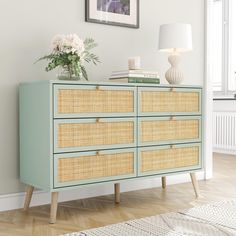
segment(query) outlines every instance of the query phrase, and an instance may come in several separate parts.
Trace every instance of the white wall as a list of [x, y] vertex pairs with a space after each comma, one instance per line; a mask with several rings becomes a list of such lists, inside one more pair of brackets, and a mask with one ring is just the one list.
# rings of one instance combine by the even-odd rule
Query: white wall
[[220, 100], [214, 100], [213, 103], [213, 111], [225, 111], [236, 112], [236, 100], [226, 100], [228, 101]]
[[140, 0], [140, 29], [133, 29], [103, 25], [88, 23], [84, 22], [84, 0], [21, 0], [17, 1], [11, 0], [0, 0], [0, 28], [1, 32], [0, 41], [0, 99], [1, 103], [0, 114], [0, 148], [1, 152], [0, 159], [0, 194], [13, 193], [23, 191], [24, 187], [19, 181], [18, 119], [18, 86], [20, 82], [29, 81], [51, 79], [55, 79], [56, 72], [48, 73], [44, 72], [45, 63], [33, 64], [38, 57], [48, 53], [50, 41], [53, 36], [58, 33], [78, 33], [82, 38], [91, 37], [95, 39], [99, 46], [95, 51], [100, 57], [102, 64], [96, 67], [92, 66], [87, 66], [90, 80], [101, 80], [109, 76], [112, 70], [117, 70], [126, 68], [127, 58], [131, 56], [141, 55], [143, 68], [158, 70], [162, 77], [168, 66], [166, 54], [162, 54], [157, 51], [158, 40], [158, 31], [159, 25], [164, 23], [181, 22], [192, 24], [193, 30], [193, 40], [194, 48], [193, 52], [183, 55], [182, 64], [182, 68], [185, 73], [185, 84], [203, 84], [204, 72], [204, 0]]

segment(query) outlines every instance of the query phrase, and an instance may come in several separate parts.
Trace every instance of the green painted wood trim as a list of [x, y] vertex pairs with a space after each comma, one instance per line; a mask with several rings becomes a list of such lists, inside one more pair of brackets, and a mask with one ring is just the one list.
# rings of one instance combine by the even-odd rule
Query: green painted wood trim
[[49, 83], [43, 83], [37, 84], [33, 83], [31, 84], [27, 84], [21, 85], [19, 89], [20, 91], [19, 102], [20, 107], [19, 111], [20, 121], [20, 178], [22, 182], [43, 189], [50, 189], [52, 185], [51, 172], [53, 166], [51, 161], [53, 152], [52, 131], [53, 127], [51, 118], [52, 104], [52, 91]]
[[96, 155], [96, 151], [84, 152], [65, 154], [55, 154], [54, 157], [54, 188], [70, 186], [77, 185], [81, 185], [93, 183], [102, 182], [113, 181], [117, 179], [124, 179], [134, 177], [136, 177], [137, 173], [136, 174], [137, 168], [136, 169], [137, 156], [137, 152], [136, 148], [130, 148], [128, 149], [120, 149], [112, 150], [100, 151], [100, 155], [106, 154], [123, 153], [130, 152], [134, 153], [134, 164], [133, 162], [134, 168], [134, 173], [132, 174], [123, 175], [119, 176], [111, 176], [99, 178], [85, 180], [79, 181], [74, 181], [61, 183], [57, 180], [58, 172], [57, 173], [58, 168], [57, 164], [59, 159], [62, 158], [70, 158], [83, 156]]
[[[112, 179], [94, 180], [94, 182], [88, 183], [72, 183], [67, 186], [54, 187], [54, 169], [55, 159], [58, 154], [53, 157], [53, 149], [54, 143], [53, 139], [54, 129], [54, 110], [55, 92], [54, 87], [61, 86], [66, 86], [77, 87], [78, 85], [82, 87], [89, 86], [108, 86], [113, 89], [130, 89], [137, 92], [135, 92], [136, 99], [135, 108], [136, 112], [138, 108], [139, 99], [137, 95], [141, 90], [149, 90], [177, 88], [178, 90], [193, 91], [202, 91], [202, 86], [189, 86], [181, 85], [177, 86], [167, 85], [137, 84], [118, 83], [108, 82], [96, 82], [68, 81], [48, 80], [20, 84], [20, 89], [25, 91], [20, 91], [20, 128], [21, 142], [20, 146], [21, 158], [22, 156], [22, 140], [24, 140], [23, 149], [24, 151], [24, 147], [30, 147], [31, 151], [21, 159], [21, 178], [22, 182], [26, 183], [45, 190], [58, 191], [74, 189], [88, 185], [95, 185], [109, 182], [112, 183], [135, 179], [140, 179], [155, 178], [159, 176], [186, 173], [202, 170], [204, 158], [203, 153], [204, 144], [202, 144], [202, 154], [200, 158], [200, 165], [192, 168], [173, 170], [173, 172], [156, 173], [144, 176], [122, 176]], [[203, 107], [201, 106], [199, 113], [161, 113], [137, 114], [127, 119], [135, 119], [135, 128], [136, 126], [134, 137], [137, 138], [138, 120], [138, 116], [142, 117], [149, 116], [158, 116], [175, 115], [193, 116], [200, 115], [204, 120]], [[41, 142], [36, 142], [32, 135], [30, 140], [21, 137], [25, 135], [25, 127], [29, 124], [33, 124], [38, 127], [35, 130], [31, 129], [31, 131], [38, 135]], [[137, 140], [135, 140], [134, 148], [136, 153], [135, 164], [137, 171], [138, 169], [138, 155], [137, 150], [140, 150], [144, 148], [158, 148], [153, 146], [147, 147], [141, 147], [135, 148], [138, 144]], [[102, 116], [95, 114], [95, 117], [100, 117], [107, 116], [113, 120], [118, 118], [112, 118], [117, 114], [102, 114]], [[126, 148], [122, 146], [113, 147], [103, 147], [107, 149], [113, 148], [112, 150], [102, 150], [105, 151], [118, 151], [114, 148]], [[199, 104], [202, 105], [203, 97], [203, 92], [200, 97], [201, 100]], [[188, 143], [187, 145], [198, 145], [194, 143]], [[40, 136], [41, 132], [47, 135], [45, 136]], [[99, 148], [93, 146], [94, 150], [98, 150]], [[22, 88], [28, 87], [27, 92]], [[35, 117], [27, 114], [34, 113]], [[59, 154], [62, 155], [72, 155], [71, 153], [65, 154]], [[124, 151], [129, 149], [120, 149], [119, 151]], [[26, 105], [27, 109], [21, 109], [21, 107], [25, 107]], [[68, 117], [64, 117], [66, 123]], [[162, 143], [158, 143], [159, 147], [161, 147]], [[47, 155], [41, 155], [43, 151]], [[122, 114], [125, 118], [127, 114]], [[40, 108], [35, 111], [36, 107]], [[30, 102], [32, 106], [28, 106]], [[58, 117], [55, 121], [59, 121]], [[201, 142], [197, 144], [201, 146]], [[74, 153], [74, 155], [78, 155], [78, 153]], [[86, 151], [91, 151], [91, 146], [90, 149]], [[204, 128], [202, 123], [202, 130]], [[31, 172], [27, 171], [28, 168]], [[37, 98], [35, 103], [35, 97]], [[87, 117], [87, 114], [83, 114]], [[24, 124], [21, 124], [22, 120]], [[40, 148], [38, 153], [38, 148]]]
[[158, 174], [144, 176], [128, 177], [123, 179], [109, 180], [110, 181], [96, 182], [83, 184], [77, 185], [72, 185], [64, 187], [56, 187], [50, 190], [52, 192], [58, 192], [62, 191], [73, 190], [83, 188], [89, 186], [95, 186], [102, 185], [107, 183], [112, 184], [117, 183], [121, 183], [121, 184], [128, 181], [137, 180], [147, 180], [152, 178], [153, 179], [159, 178], [165, 176], [171, 176], [176, 175], [193, 173], [197, 172], [202, 171], [202, 168], [195, 168], [197, 169], [193, 169], [184, 171], [177, 171], [172, 173]]
[[[138, 87], [138, 116], [168, 116], [185, 115], [183, 116], [190, 115], [201, 115], [202, 113], [202, 98], [201, 93], [202, 95], [202, 89], [200, 88], [182, 88], [169, 86], [167, 87], [160, 87], [162, 88], [156, 87]], [[175, 91], [180, 92], [198, 92], [199, 94], [199, 112], [142, 112], [141, 109], [142, 104], [141, 99], [141, 95], [142, 91], [169, 91], [173, 88], [175, 88]]]
[[202, 160], [201, 155], [202, 157], [201, 143], [188, 143], [186, 144], [174, 144], [175, 148], [191, 147], [195, 147], [195, 146], [199, 147], [199, 164], [195, 166], [182, 167], [180, 168], [167, 169], [159, 171], [151, 171], [143, 173], [141, 170], [141, 156], [140, 152], [143, 151], [157, 150], [164, 149], [168, 149], [172, 147], [169, 145], [157, 146], [147, 147], [143, 147], [138, 149], [138, 176], [160, 175], [167, 175], [171, 173], [182, 172], [188, 171], [189, 172], [196, 169], [202, 169]]
[[134, 87], [144, 87], [163, 88], [199, 88], [199, 89], [203, 88], [202, 86], [198, 85], [181, 85], [161, 84], [152, 84], [142, 83], [144, 84], [138, 83], [126, 83], [110, 82], [109, 80], [105, 81], [84, 81], [80, 80], [78, 81], [58, 80], [39, 80], [37, 81], [33, 81], [21, 83], [22, 84], [44, 84], [57, 85], [55, 84], [62, 85], [83, 85], [81, 86], [88, 85], [102, 85], [115, 86]]
[[194, 142], [201, 142], [202, 138], [202, 117], [200, 116], [174, 116], [175, 120], [199, 120], [199, 138], [195, 139], [187, 139], [175, 140], [177, 139], [169, 140], [158, 141], [148, 142], [142, 142], [140, 136], [141, 138], [141, 122], [144, 121], [166, 120], [170, 120], [171, 116], [166, 116], [162, 117], [138, 117], [138, 146], [162, 145], [171, 144], [180, 144]]
[[87, 123], [96, 123], [96, 119], [89, 119], [83, 118], [85, 119], [58, 119], [54, 120], [54, 153], [76, 152], [81, 151], [100, 150], [106, 149], [125, 148], [136, 147], [137, 145], [137, 127], [136, 122], [138, 121], [134, 118], [102, 118], [101, 117], [100, 122], [125, 122], [130, 121], [134, 123], [134, 133], [133, 131], [134, 142], [132, 143], [120, 144], [114, 145], [116, 144], [108, 145], [86, 146], [82, 147], [80, 147], [59, 148], [57, 142], [57, 130], [58, 124], [62, 124]]
[[59, 85], [55, 84], [57, 85], [54, 85], [54, 118], [83, 118], [104, 117], [133, 117], [137, 116], [137, 89], [136, 87], [132, 87], [116, 86], [110, 86], [106, 85], [102, 86], [103, 85], [99, 86], [101, 90], [109, 90], [114, 91], [118, 90], [125, 91], [132, 91], [134, 96], [134, 101], [133, 112], [123, 113], [82, 113], [66, 114], [62, 114], [58, 113], [57, 108], [58, 107], [57, 102], [58, 101], [57, 96], [59, 90], [62, 89], [69, 89], [74, 90], [78, 89], [83, 90], [96, 90], [97, 85], [66, 85], [68, 84]]
[[105, 81], [81, 81], [83, 80], [78, 81], [58, 80], [40, 80], [36, 81], [33, 81], [20, 83], [20, 85], [24, 85], [35, 84], [35, 85], [39, 84], [58, 85], [79, 85], [83, 86], [88, 85], [102, 85], [113, 86], [132, 87], [144, 87], [163, 88], [183, 88], [192, 89], [190, 88], [202, 89], [203, 87], [204, 86], [196, 85], [181, 85], [161, 84], [157, 84], [137, 83], [122, 83], [110, 82], [109, 80]]

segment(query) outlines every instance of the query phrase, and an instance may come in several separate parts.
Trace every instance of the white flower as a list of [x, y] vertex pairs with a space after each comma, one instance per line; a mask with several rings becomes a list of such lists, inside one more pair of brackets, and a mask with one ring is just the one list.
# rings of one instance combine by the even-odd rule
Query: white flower
[[60, 51], [65, 37], [65, 35], [55, 35], [52, 40], [52, 50], [55, 51]]
[[57, 35], [53, 37], [52, 42], [52, 50], [55, 52], [71, 53], [76, 54], [80, 57], [84, 57], [83, 56], [85, 50], [85, 46], [83, 40], [79, 38], [76, 34], [71, 34], [67, 35]]
[[85, 49], [83, 40], [79, 38], [76, 34], [69, 34], [64, 37], [62, 44], [62, 51], [67, 53], [71, 53], [70, 52], [78, 54], [80, 56], [82, 55]]
[[80, 61], [82, 65], [83, 64], [85, 60], [85, 53], [82, 53], [80, 57]]

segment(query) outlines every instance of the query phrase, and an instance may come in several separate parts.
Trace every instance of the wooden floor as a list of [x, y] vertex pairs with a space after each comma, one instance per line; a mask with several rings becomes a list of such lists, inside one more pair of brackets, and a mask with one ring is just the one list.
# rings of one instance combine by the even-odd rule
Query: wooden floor
[[196, 200], [191, 183], [168, 186], [166, 190], [159, 188], [123, 193], [121, 196], [121, 201], [120, 205], [115, 205], [114, 200], [112, 195], [82, 200], [68, 202], [59, 204], [57, 223], [53, 225], [48, 225], [49, 213], [49, 205], [30, 208], [28, 213], [18, 210], [0, 213], [0, 236], [10, 236], [27, 236], [32, 235], [37, 236], [58, 235], [90, 228], [102, 226], [132, 219], [139, 218], [169, 212], [219, 200], [232, 199], [236, 199], [236, 156], [230, 156], [214, 154], [214, 178], [209, 181], [200, 181], [200, 187], [202, 196]]

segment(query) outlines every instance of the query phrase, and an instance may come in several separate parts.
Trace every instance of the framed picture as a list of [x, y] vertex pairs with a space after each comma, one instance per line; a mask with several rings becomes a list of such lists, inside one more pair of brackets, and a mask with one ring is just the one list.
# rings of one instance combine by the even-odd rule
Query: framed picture
[[139, 0], [85, 0], [86, 4], [86, 21], [89, 22], [105, 24], [112, 25], [128, 27], [135, 28], [139, 28]]

